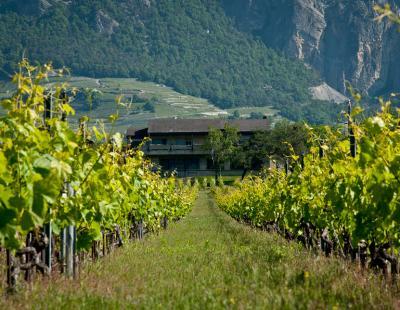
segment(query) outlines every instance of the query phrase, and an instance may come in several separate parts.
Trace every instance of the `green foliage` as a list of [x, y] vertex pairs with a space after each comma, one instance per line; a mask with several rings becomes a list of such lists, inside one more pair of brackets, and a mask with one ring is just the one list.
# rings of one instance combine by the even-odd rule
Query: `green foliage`
[[399, 25], [400, 23], [400, 18], [399, 14], [394, 11], [389, 3], [384, 4], [386, 5], [377, 5], [379, 4], [374, 5], [374, 8], [375, 12], [379, 15], [375, 18], [378, 22], [382, 22], [382, 20], [386, 18], [390, 21]]
[[210, 129], [205, 145], [205, 147], [210, 153], [213, 161], [216, 174], [221, 172], [221, 169], [225, 162], [229, 160], [233, 155], [237, 149], [237, 145], [239, 141], [239, 137], [237, 128], [225, 124], [224, 130], [222, 130], [215, 128], [210, 128]]
[[250, 115], [250, 117], [248, 118], [253, 119], [262, 119], [264, 118], [264, 114], [260, 112], [251, 112]]
[[149, 101], [147, 102], [143, 105], [143, 110], [153, 113], [155, 112], [155, 108], [154, 103], [153, 103]]
[[[303, 119], [313, 122], [336, 121], [336, 115], [322, 104], [312, 101], [308, 88], [320, 82], [315, 72], [306, 68], [302, 62], [285, 58], [267, 47], [262, 43], [238, 31], [224, 12], [219, 1], [192, 0], [188, 1], [169, 0], [153, 1], [149, 7], [141, 1], [130, 0], [116, 1], [71, 1], [67, 6], [63, 1], [55, 2], [42, 13], [33, 11], [29, 14], [24, 9], [24, 3], [12, 7], [13, 0], [0, 5], [0, 66], [2, 74], [9, 74], [15, 71], [19, 60], [23, 54], [35, 61], [44, 62], [51, 59], [56, 67], [68, 66], [73, 73], [87, 76], [134, 77], [168, 85], [180, 92], [209, 99], [215, 104], [223, 108], [246, 106], [273, 106], [282, 111], [283, 116], [296, 120]], [[100, 27], [102, 13], [106, 14], [110, 24], [114, 20], [119, 24], [108, 32]], [[302, 106], [311, 107], [304, 114]]]
[[201, 192], [193, 210], [187, 218], [177, 224], [171, 223], [167, 232], [156, 237], [147, 239], [145, 243], [131, 243], [113, 254], [111, 259], [101, 260], [94, 265], [83, 266], [80, 272], [79, 281], [66, 281], [61, 277], [55, 277], [50, 281], [37, 281], [21, 294], [7, 298], [0, 298], [0, 309], [6, 309], [181, 309], [345, 309], [349, 308], [362, 309], [393, 309], [398, 303], [397, 287], [382, 286], [382, 279], [369, 275], [362, 276], [355, 266], [336, 258], [317, 257], [294, 242], [289, 242], [276, 235], [254, 230], [231, 219], [217, 209], [212, 200], [205, 192]]
[[[399, 181], [400, 155], [400, 130], [398, 125], [400, 120], [398, 114], [391, 113], [390, 102], [382, 102], [382, 111], [366, 119], [359, 125], [351, 124], [360, 152], [354, 159], [350, 153], [350, 143], [342, 129], [335, 129], [328, 127], [318, 131], [310, 129], [312, 145], [304, 160], [304, 169], [298, 162], [299, 156], [292, 154], [293, 172], [286, 175], [281, 171], [275, 170], [269, 171], [264, 179], [260, 178], [249, 179], [235, 188], [216, 190], [216, 198], [219, 206], [233, 216], [240, 219], [246, 219], [256, 226], [261, 226], [268, 222], [276, 222], [280, 228], [292, 233], [296, 236], [302, 233], [301, 222], [313, 223], [319, 232], [328, 229], [332, 239], [338, 236], [343, 245], [343, 236], [348, 233], [354, 245], [363, 240], [369, 243], [374, 242], [379, 245], [388, 242], [399, 249], [400, 239], [398, 228], [400, 224], [399, 209], [400, 186]], [[357, 107], [350, 116], [353, 120], [361, 110]]]
[[229, 116], [229, 119], [240, 119], [241, 117], [239, 110], [235, 110], [231, 116]]
[[[78, 232], [78, 245], [85, 247], [100, 236], [100, 230], [113, 229], [116, 224], [126, 228], [134, 219], [142, 219], [149, 229], [158, 229], [162, 217], [173, 219], [181, 218], [189, 211], [195, 196], [195, 191], [177, 182], [173, 178], [165, 179], [153, 172], [151, 164], [143, 160], [143, 153], [139, 151], [123, 151], [121, 134], [106, 133], [103, 127], [94, 127], [90, 130], [81, 127], [78, 131], [74, 131], [60, 118], [64, 114], [75, 113], [67, 101], [60, 96], [67, 85], [57, 86], [50, 92], [40, 85], [52, 69], [50, 65], [42, 67], [33, 67], [23, 60], [18, 74], [12, 78], [18, 90], [11, 98], [2, 100], [1, 105], [7, 112], [0, 120], [0, 246], [14, 250], [19, 248], [27, 232], [38, 229], [45, 223], [51, 222], [55, 227], [62, 228], [68, 225], [76, 225]], [[53, 103], [52, 108], [53, 118], [43, 120], [44, 102], [51, 93]]]
[[301, 105], [297, 102], [288, 101], [284, 108], [282, 108], [280, 114], [286, 118], [297, 122], [302, 121], [306, 121], [311, 124], [319, 125], [324, 124], [334, 124], [341, 120], [341, 113], [345, 106], [332, 102], [328, 102], [317, 100], [313, 100]]
[[272, 130], [257, 132], [249, 139], [240, 144], [239, 148], [235, 154], [234, 158], [237, 163], [248, 169], [253, 168], [259, 168], [270, 159], [284, 160], [294, 154], [303, 154], [307, 152], [308, 148], [308, 142], [309, 134], [305, 125], [301, 123], [290, 123], [286, 121], [281, 121], [276, 124]]

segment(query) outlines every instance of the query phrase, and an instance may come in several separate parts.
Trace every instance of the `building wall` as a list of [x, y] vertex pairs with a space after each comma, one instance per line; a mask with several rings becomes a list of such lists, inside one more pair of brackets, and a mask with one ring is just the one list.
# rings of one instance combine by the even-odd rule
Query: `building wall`
[[[145, 152], [145, 153], [153, 162], [161, 167], [165, 171], [176, 171], [178, 175], [183, 177], [188, 176], [213, 176], [215, 173], [209, 153], [200, 146], [205, 144], [207, 139], [207, 134], [161, 134], [151, 136], [152, 140]], [[231, 162], [227, 160], [222, 167], [221, 173], [224, 175], [241, 175], [242, 171], [241, 167], [232, 167]], [[242, 141], [248, 139], [250, 135], [246, 135], [241, 138]]]
[[207, 158], [205, 157], [201, 157], [200, 160], [200, 170], [207, 170]]
[[178, 145], [184, 145], [188, 143], [186, 142], [190, 142], [190, 144], [197, 145], [203, 145], [206, 141], [206, 136], [204, 135], [155, 135], [151, 137], [152, 141], [151, 143], [153, 144], [157, 144]]

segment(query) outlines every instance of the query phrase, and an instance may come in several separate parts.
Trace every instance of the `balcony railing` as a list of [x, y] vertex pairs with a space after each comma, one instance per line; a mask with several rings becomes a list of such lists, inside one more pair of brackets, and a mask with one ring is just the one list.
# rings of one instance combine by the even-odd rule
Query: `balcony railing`
[[204, 148], [204, 145], [169, 145], [147, 144], [144, 149], [145, 153], [149, 154], [149, 155], [161, 153], [160, 154], [170, 153], [173, 154], [194, 154], [192, 153], [201, 154], [206, 154], [210, 153]]
[[147, 148], [148, 151], [158, 151], [163, 150], [168, 151], [172, 148], [171, 147], [170, 145], [163, 145], [149, 144]]

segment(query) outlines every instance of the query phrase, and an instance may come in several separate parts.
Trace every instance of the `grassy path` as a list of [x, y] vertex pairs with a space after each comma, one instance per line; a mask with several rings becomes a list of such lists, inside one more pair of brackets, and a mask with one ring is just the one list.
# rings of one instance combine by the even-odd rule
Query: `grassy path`
[[73, 282], [60, 279], [49, 282], [44, 291], [39, 291], [37, 284], [29, 292], [15, 300], [9, 300], [5, 306], [0, 299], [0, 308], [7, 306], [12, 307], [73, 309], [80, 308], [99, 309], [108, 308], [185, 309], [222, 309], [226, 308], [249, 309], [294, 308], [339, 308], [351, 306], [358, 308], [389, 308], [395, 305], [394, 301], [384, 289], [382, 283], [365, 283], [366, 276], [361, 276], [355, 271], [349, 272], [345, 264], [334, 259], [328, 259], [308, 253], [295, 243], [288, 243], [277, 236], [253, 230], [232, 220], [216, 209], [208, 195], [203, 192], [190, 216], [178, 223], [171, 225], [169, 230], [157, 236], [153, 236], [144, 242], [132, 244], [98, 263], [90, 266], [82, 272], [80, 280]]

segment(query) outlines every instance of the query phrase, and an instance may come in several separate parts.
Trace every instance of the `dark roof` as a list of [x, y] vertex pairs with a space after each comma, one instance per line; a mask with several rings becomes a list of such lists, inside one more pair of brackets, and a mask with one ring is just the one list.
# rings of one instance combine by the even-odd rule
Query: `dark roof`
[[146, 128], [142, 128], [138, 129], [133, 127], [129, 127], [127, 130], [126, 135], [128, 137], [133, 137], [139, 139], [143, 139], [148, 133], [148, 129]]
[[258, 120], [235, 120], [213, 119], [155, 119], [149, 121], [148, 126], [148, 134], [182, 133], [205, 133], [209, 132], [209, 129], [212, 128], [223, 129], [226, 123], [237, 128], [239, 132], [252, 132], [260, 130], [266, 130], [270, 128], [268, 121], [266, 119]]
[[126, 132], [126, 136], [134, 136], [137, 129], [133, 127], [129, 127]]

